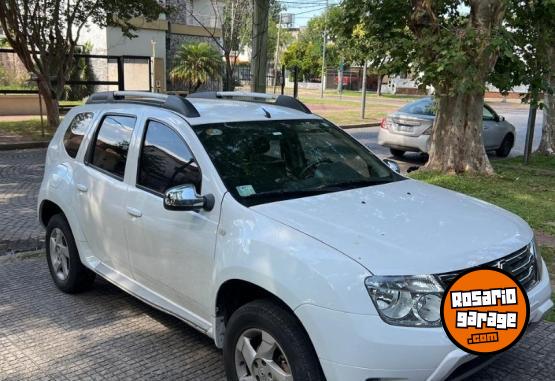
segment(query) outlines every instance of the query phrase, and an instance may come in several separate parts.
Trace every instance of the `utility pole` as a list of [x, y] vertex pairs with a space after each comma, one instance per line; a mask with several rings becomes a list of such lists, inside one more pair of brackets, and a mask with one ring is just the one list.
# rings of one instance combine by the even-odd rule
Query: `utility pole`
[[326, 56], [327, 34], [327, 16], [329, 4], [329, 0], [326, 0], [326, 6], [324, 16], [324, 24], [323, 41], [322, 58], [322, 62], [321, 85], [321, 92], [320, 97], [323, 98], [324, 96], [324, 92], [326, 85], [327, 74], [326, 65]]
[[277, 34], [276, 45], [274, 61], [274, 70], [273, 91], [275, 95], [277, 83], [277, 72], [278, 64], [279, 52], [280, 38], [280, 34], [282, 22], [282, 13], [280, 13], [279, 16], [278, 32]]
[[152, 70], [151, 77], [152, 79], [151, 88], [153, 92], [156, 92], [155, 88], [156, 82], [155, 74], [156, 72], [156, 45], [157, 41], [153, 39], [151, 39], [152, 51]]
[[367, 69], [368, 63], [366, 59], [364, 62], [363, 70], [362, 83], [362, 93], [361, 114], [361, 119], [365, 119], [366, 98], [366, 93]]
[[524, 164], [528, 164], [532, 152], [533, 146], [533, 141], [535, 125], [537, 109], [537, 104], [534, 99], [530, 105], [528, 121], [527, 126], [527, 130], [525, 143], [524, 158]]

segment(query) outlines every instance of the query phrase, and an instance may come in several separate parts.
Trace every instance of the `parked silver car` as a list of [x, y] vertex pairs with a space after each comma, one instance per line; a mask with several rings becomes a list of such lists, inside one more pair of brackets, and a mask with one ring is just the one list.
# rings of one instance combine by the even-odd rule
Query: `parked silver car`
[[[429, 149], [429, 140], [435, 115], [433, 105], [433, 99], [429, 96], [409, 103], [382, 120], [381, 126], [378, 137], [378, 144], [389, 147], [393, 156], [400, 157], [406, 152], [420, 152], [427, 153]], [[485, 104], [483, 110], [483, 138], [486, 151], [495, 151], [497, 156], [504, 157], [508, 156], [514, 144], [515, 138], [515, 127], [494, 111], [489, 105]]]

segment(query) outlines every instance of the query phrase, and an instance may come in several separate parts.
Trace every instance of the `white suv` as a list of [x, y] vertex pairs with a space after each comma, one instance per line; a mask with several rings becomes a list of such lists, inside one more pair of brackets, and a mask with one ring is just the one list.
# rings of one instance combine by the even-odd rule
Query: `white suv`
[[38, 206], [40, 220], [46, 228], [47, 260], [54, 282], [63, 292], [77, 292], [92, 284], [96, 273], [138, 298], [183, 320], [214, 339], [216, 347], [223, 348], [225, 367], [229, 380], [315, 380], [438, 379], [459, 375], [480, 364], [484, 359], [465, 353], [452, 344], [441, 327], [439, 305], [444, 289], [458, 271], [493, 262], [515, 275], [526, 288], [531, 307], [530, 322], [538, 322], [552, 305], [547, 268], [535, 248], [532, 229], [519, 217], [481, 201], [403, 177], [343, 131], [310, 111], [296, 99], [280, 96], [275, 99], [264, 94], [204, 93], [185, 98], [147, 93], [109, 92], [93, 94], [85, 105], [70, 110], [50, 143]]

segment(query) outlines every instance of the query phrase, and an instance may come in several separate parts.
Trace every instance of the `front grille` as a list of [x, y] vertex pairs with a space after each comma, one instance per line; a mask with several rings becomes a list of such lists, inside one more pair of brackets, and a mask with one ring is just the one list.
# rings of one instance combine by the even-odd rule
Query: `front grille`
[[[507, 256], [480, 266], [478, 267], [494, 267], [502, 269], [513, 275], [525, 290], [530, 290], [535, 286], [539, 279], [539, 273], [535, 256], [530, 250], [530, 246], [527, 246]], [[438, 278], [443, 284], [447, 288], [462, 271], [456, 271], [437, 275]]]

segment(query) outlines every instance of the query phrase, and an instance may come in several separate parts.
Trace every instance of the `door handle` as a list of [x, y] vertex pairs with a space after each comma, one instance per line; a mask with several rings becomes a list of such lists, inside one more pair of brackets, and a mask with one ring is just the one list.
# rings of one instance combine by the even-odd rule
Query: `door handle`
[[127, 213], [132, 216], [135, 217], [140, 217], [142, 216], [142, 212], [139, 210], [131, 207], [127, 207]]
[[88, 190], [87, 186], [86, 186], [82, 184], [77, 184], [77, 187], [78, 191], [82, 192], [83, 193], [87, 192]]

